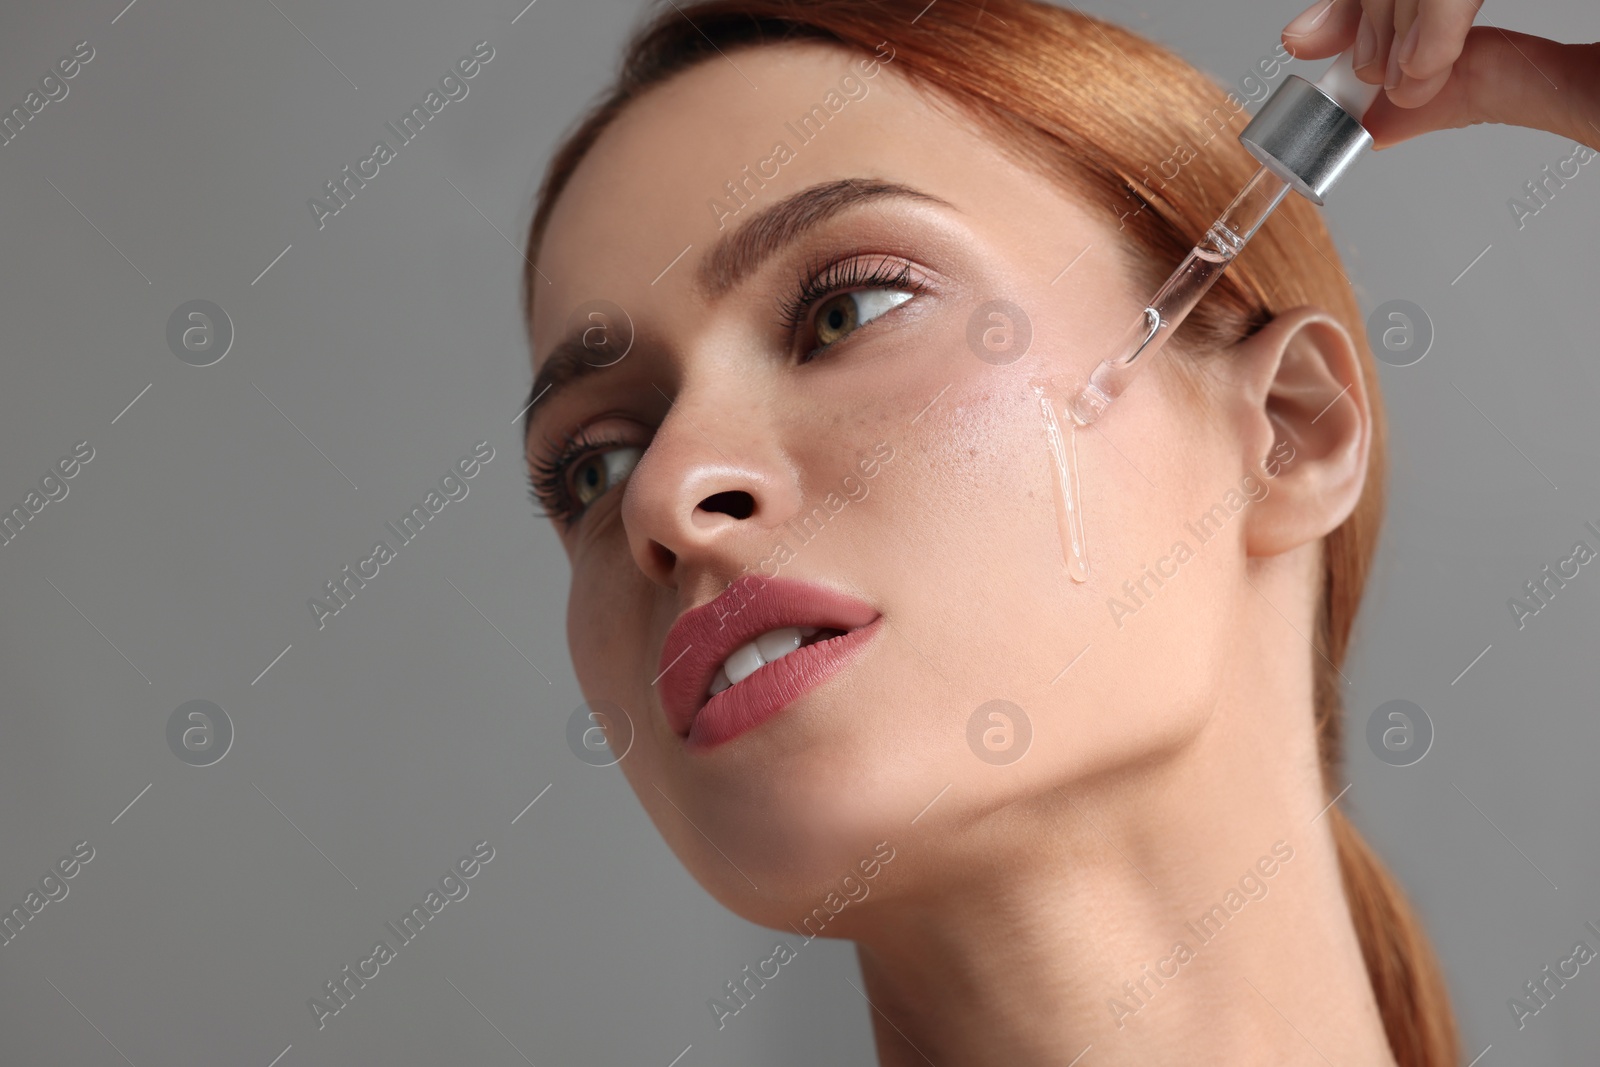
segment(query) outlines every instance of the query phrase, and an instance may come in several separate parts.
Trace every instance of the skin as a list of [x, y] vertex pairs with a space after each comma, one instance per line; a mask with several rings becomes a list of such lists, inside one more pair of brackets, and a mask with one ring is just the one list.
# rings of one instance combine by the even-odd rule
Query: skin
[[[1351, 512], [1364, 482], [1371, 430], [1368, 390], [1348, 334], [1319, 308], [1295, 308], [1213, 362], [1209, 386], [1196, 390], [1173, 346], [1078, 443], [1092, 574], [1082, 585], [1066, 576], [1035, 380], [1067, 391], [1108, 354], [1146, 299], [1127, 278], [1116, 216], [1081, 203], [1005, 156], [899, 76], [891, 62], [731, 220], [729, 231], [800, 188], [840, 177], [903, 182], [954, 206], [880, 200], [835, 216], [709, 302], [690, 284], [719, 227], [705, 203], [770, 147], [862, 57], [824, 44], [792, 43], [737, 51], [686, 71], [634, 104], [599, 139], [560, 198], [536, 262], [541, 275], [531, 326], [536, 365], [565, 332], [574, 307], [600, 297], [624, 307], [639, 332], [625, 359], [536, 403], [529, 450], [587, 424], [644, 451], [630, 473], [559, 533], [572, 565], [568, 641], [583, 693], [627, 708], [635, 737], [620, 767], [662, 835], [698, 881], [727, 907], [805, 951], [793, 928], [885, 841], [895, 855], [825, 930], [856, 941], [881, 1063], [1063, 1064], [1092, 1042], [1095, 1063], [1392, 1063], [1339, 882], [1312, 730], [1311, 634], [1321, 539]], [[780, 573], [853, 593], [883, 614], [882, 632], [851, 666], [748, 734], [697, 752], [667, 728], [652, 686], [666, 629], [786, 539], [782, 524], [832, 491], [880, 441], [895, 457]], [[859, 327], [808, 363], [774, 313], [808, 259], [866, 254], [906, 260], [931, 288]], [[1184, 525], [1219, 502], [1276, 449], [1294, 457], [1135, 614], [1114, 622], [1107, 600], [1188, 534]], [[1000, 767], [977, 758], [965, 739], [973, 710], [997, 697], [1021, 706], [1034, 731], [1025, 759]], [[1027, 354], [1004, 366], [977, 359], [966, 338], [973, 310], [999, 296], [1025, 308], [1033, 333]], [[1217, 903], [1280, 840], [1294, 852], [1216, 940], [1201, 947], [1182, 925]], [[1183, 939], [1197, 955], [1120, 1029], [1107, 1003]], [[718, 508], [726, 493], [748, 493], [748, 518]]]
[[1285, 26], [1281, 38], [1296, 59], [1330, 58], [1355, 44], [1354, 71], [1363, 81], [1386, 88], [1362, 120], [1380, 149], [1426, 132], [1487, 122], [1519, 125], [1549, 131], [1600, 149], [1600, 43], [1566, 44], [1489, 25], [1473, 27], [1483, 0], [1317, 0]]

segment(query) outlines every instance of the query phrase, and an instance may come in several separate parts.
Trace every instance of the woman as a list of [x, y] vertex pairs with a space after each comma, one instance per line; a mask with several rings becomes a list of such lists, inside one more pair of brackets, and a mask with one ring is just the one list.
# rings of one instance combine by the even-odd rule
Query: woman
[[[619, 84], [554, 153], [531, 223], [524, 288], [536, 369], [526, 444], [535, 498], [553, 518], [573, 565], [568, 634], [579, 680], [633, 789], [685, 866], [730, 910], [780, 932], [771, 956], [708, 1002], [721, 1027], [815, 935], [855, 940], [882, 1064], [1040, 1064], [1145, 1062], [1455, 1065], [1459, 1053], [1447, 993], [1418, 919], [1338, 806], [1343, 663], [1383, 510], [1384, 421], [1358, 306], [1316, 209], [1291, 196], [1108, 417], [1074, 435], [1089, 574], [1069, 577], [1048, 421], [1138, 314], [1146, 298], [1256, 167], [1234, 137], [1247, 117], [1185, 62], [1127, 31], [1045, 4], [711, 0], [665, 9], [629, 43]], [[1300, 37], [1329, 55], [1357, 31], [1344, 2]], [[1429, 105], [1451, 124], [1449, 93]]]

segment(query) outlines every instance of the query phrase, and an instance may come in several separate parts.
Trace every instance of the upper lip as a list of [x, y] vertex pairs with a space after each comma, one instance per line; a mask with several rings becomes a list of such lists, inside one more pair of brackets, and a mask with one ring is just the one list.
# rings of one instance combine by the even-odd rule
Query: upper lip
[[707, 691], [718, 669], [733, 651], [764, 633], [781, 628], [811, 626], [851, 631], [872, 623], [880, 613], [861, 600], [822, 585], [795, 580], [742, 575], [711, 601], [683, 612], [668, 631], [657, 668], [661, 705], [673, 729], [686, 737], [695, 716], [708, 699]]

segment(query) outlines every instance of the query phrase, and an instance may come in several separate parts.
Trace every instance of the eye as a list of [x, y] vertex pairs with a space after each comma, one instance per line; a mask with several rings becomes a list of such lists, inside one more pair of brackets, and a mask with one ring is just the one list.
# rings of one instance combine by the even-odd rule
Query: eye
[[559, 442], [546, 438], [540, 453], [530, 456], [528, 480], [531, 500], [539, 514], [570, 528], [583, 516], [589, 506], [625, 479], [643, 456], [645, 448], [627, 436], [592, 433], [585, 428]]
[[[837, 261], [819, 270], [812, 269], [801, 275], [792, 294], [780, 303], [781, 322], [796, 342], [805, 362], [860, 327], [929, 288], [928, 284], [915, 276], [910, 264], [891, 256], [879, 256], [875, 262], [865, 258]], [[815, 343], [808, 337], [799, 337], [803, 333], [815, 335]]]
[[885, 289], [869, 289], [836, 294], [818, 305], [814, 321], [817, 342], [822, 346], [832, 344], [859, 326], [912, 298], [913, 293], [901, 290]]
[[637, 447], [624, 447], [593, 453], [571, 466], [571, 477], [573, 497], [581, 507], [586, 507], [620, 482], [632, 471], [643, 454], [643, 450]]

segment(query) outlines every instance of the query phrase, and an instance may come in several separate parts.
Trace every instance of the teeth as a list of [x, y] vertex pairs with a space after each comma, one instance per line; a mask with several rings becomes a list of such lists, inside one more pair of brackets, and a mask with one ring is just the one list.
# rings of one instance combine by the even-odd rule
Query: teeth
[[763, 665], [773, 662], [798, 649], [804, 639], [815, 635], [820, 629], [816, 627], [786, 627], [766, 633], [734, 651], [726, 660], [710, 684], [707, 694], [714, 695], [745, 679]]
[[728, 657], [722, 667], [731, 682], [736, 683], [743, 680], [764, 664], [757, 645], [752, 642], [741, 647]]
[[757, 638], [755, 643], [764, 663], [770, 663], [793, 651], [799, 647], [803, 636], [798, 628], [786, 628], [764, 634]]

